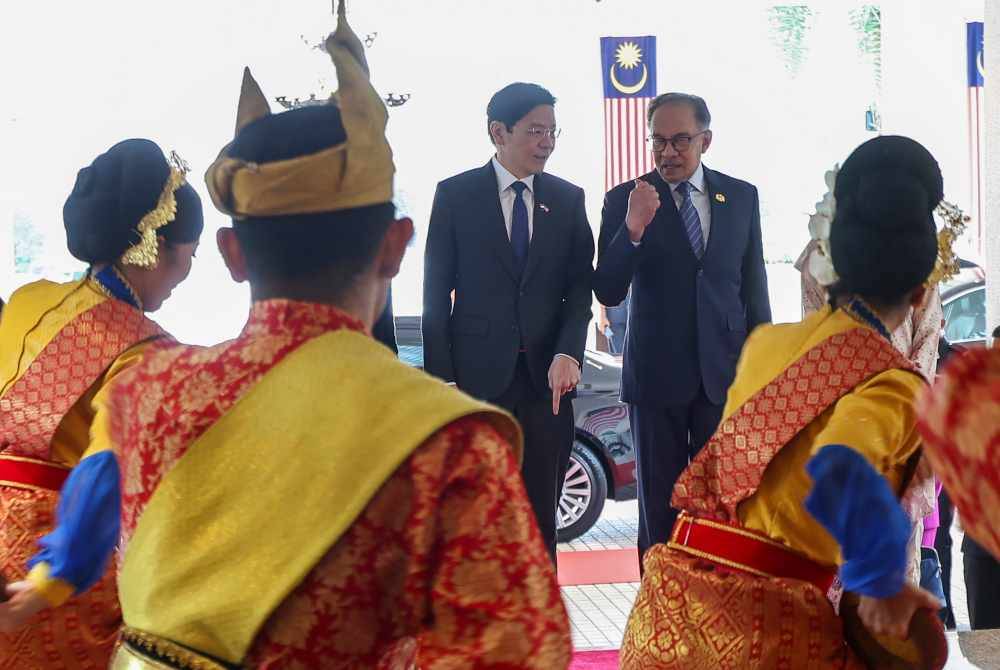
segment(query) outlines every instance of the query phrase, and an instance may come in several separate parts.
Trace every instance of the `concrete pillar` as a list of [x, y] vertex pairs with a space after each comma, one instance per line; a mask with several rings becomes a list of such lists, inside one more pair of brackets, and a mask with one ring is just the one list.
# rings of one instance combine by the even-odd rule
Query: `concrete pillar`
[[1000, 324], [1000, 0], [985, 0], [984, 62], [985, 66], [985, 121], [986, 125], [985, 146], [986, 151], [984, 224], [984, 254], [987, 294], [987, 315], [988, 333]]

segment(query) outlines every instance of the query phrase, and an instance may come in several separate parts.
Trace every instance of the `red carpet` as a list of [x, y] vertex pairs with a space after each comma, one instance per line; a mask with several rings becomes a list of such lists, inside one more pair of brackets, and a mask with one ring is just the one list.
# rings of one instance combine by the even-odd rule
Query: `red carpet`
[[600, 651], [576, 652], [574, 654], [568, 670], [618, 670], [619, 664], [619, 652], [616, 650]]
[[559, 585], [564, 586], [639, 582], [639, 566], [636, 548], [630, 549], [559, 552], [557, 556]]

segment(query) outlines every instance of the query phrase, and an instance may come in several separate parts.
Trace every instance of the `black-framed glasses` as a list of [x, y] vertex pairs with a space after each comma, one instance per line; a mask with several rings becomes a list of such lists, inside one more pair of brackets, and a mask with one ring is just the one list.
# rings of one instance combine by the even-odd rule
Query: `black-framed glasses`
[[551, 128], [531, 127], [526, 130], [526, 134], [531, 138], [536, 140], [541, 139], [546, 136], [553, 140], [559, 137], [561, 130], [560, 128]]
[[672, 145], [673, 149], [678, 152], [683, 152], [689, 149], [693, 139], [710, 131], [707, 129], [691, 135], [685, 133], [676, 135], [669, 138], [665, 138], [656, 135], [652, 135], [646, 138], [647, 141], [651, 146], [654, 151], [663, 151], [666, 147], [668, 143]]

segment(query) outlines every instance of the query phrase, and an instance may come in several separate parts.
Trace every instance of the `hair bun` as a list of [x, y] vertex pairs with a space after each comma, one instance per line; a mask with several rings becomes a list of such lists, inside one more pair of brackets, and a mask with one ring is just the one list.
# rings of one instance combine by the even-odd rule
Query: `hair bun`
[[937, 256], [937, 240], [933, 212], [943, 196], [943, 180], [936, 160], [922, 145], [906, 137], [886, 136], [873, 139], [859, 146], [846, 161], [838, 174], [835, 186], [836, 212], [830, 235], [831, 253], [835, 269], [840, 278], [837, 290], [887, 302], [897, 301], [929, 278]]
[[144, 139], [130, 139], [116, 144], [95, 159], [92, 164], [79, 171], [74, 187], [63, 208], [64, 226], [66, 231], [68, 249], [74, 257], [89, 264], [113, 262], [138, 240], [137, 225], [144, 215], [156, 207], [160, 195], [170, 173], [170, 167], [161, 149], [152, 141]]
[[875, 138], [860, 145], [845, 161], [837, 176], [834, 195], [838, 201], [852, 193], [858, 193], [864, 180], [879, 174], [896, 178], [906, 176], [912, 178], [926, 193], [926, 212], [931, 213], [943, 198], [943, 178], [938, 163], [926, 148], [910, 138], [890, 135]]
[[909, 227], [914, 221], [926, 219], [933, 208], [928, 205], [930, 197], [923, 183], [911, 175], [904, 172], [895, 172], [880, 170], [864, 174], [859, 178], [856, 191], [845, 197], [845, 205], [854, 215], [845, 217], [843, 222], [847, 225], [857, 225], [890, 231], [902, 231]]

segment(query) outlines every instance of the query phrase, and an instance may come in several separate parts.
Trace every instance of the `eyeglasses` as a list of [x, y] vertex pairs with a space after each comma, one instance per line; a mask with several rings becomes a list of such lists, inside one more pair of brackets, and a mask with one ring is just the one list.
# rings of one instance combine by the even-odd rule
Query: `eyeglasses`
[[663, 151], [668, 143], [672, 145], [673, 149], [678, 152], [683, 152], [689, 149], [693, 139], [710, 131], [706, 129], [693, 135], [683, 134], [679, 134], [669, 138], [664, 138], [653, 134], [645, 139], [651, 144], [653, 151]]
[[550, 129], [535, 127], [531, 127], [526, 130], [526, 134], [531, 138], [537, 140], [547, 136], [554, 141], [561, 133], [561, 129], [557, 128]]

